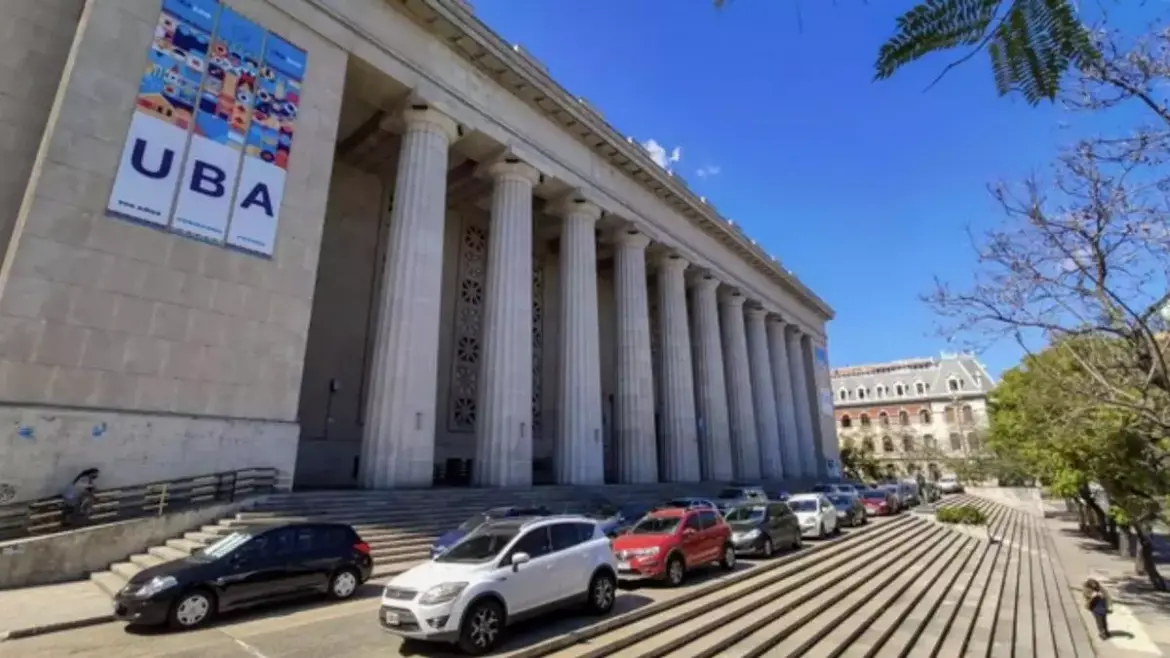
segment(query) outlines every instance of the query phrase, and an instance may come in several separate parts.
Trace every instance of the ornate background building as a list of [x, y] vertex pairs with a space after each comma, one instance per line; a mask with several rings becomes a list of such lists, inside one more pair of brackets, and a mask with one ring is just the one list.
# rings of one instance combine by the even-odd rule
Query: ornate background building
[[985, 367], [971, 354], [944, 354], [937, 358], [915, 358], [885, 363], [837, 368], [832, 371], [836, 423], [842, 446], [869, 446], [885, 467], [900, 475], [919, 473], [936, 476], [946, 471], [946, 461], [979, 455], [982, 437], [988, 425], [987, 398], [995, 383]]

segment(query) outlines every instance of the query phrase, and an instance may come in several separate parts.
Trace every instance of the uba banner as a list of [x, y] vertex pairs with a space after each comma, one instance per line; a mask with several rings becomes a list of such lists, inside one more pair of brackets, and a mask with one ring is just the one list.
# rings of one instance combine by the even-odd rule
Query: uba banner
[[163, 0], [124, 150], [107, 208], [111, 213], [180, 232], [209, 242], [228, 245], [267, 256], [272, 256], [307, 57], [306, 53], [214, 0]]

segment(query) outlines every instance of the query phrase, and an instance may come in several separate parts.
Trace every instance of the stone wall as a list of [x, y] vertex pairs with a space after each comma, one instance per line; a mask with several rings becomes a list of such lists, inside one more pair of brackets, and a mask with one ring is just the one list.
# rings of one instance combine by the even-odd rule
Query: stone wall
[[296, 446], [295, 422], [307, 332], [347, 58], [345, 52], [262, 0], [231, 2], [242, 13], [307, 50], [309, 61], [274, 256], [265, 260], [106, 216], [105, 211], [160, 7], [158, 0], [86, 3], [17, 220], [0, 279], [0, 400], [19, 421], [5, 426], [10, 434], [29, 419], [48, 423], [57, 408], [80, 414], [79, 427], [104, 426], [111, 439], [90, 450], [86, 433], [39, 431], [45, 441], [6, 436], [0, 480], [24, 482], [18, 496], [47, 493], [79, 461], [103, 468], [103, 480], [125, 483], [216, 471], [225, 463], [238, 467], [273, 465], [291, 468]]

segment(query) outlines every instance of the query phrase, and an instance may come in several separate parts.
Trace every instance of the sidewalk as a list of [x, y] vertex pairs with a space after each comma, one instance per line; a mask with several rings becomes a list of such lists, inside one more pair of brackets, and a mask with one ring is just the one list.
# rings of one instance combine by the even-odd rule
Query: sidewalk
[[[1057, 556], [1068, 576], [1070, 595], [1079, 597], [1080, 586], [1086, 578], [1095, 578], [1105, 586], [1113, 599], [1113, 612], [1108, 619], [1113, 636], [1109, 640], [1097, 642], [1098, 655], [1104, 658], [1148, 658], [1152, 656], [1170, 656], [1170, 593], [1153, 592], [1144, 577], [1134, 575], [1132, 560], [1120, 557], [1109, 545], [1082, 534], [1070, 514], [1044, 520], [1056, 547]], [[1087, 611], [1081, 610], [1084, 621], [1092, 630], [1093, 622]]]
[[112, 619], [112, 599], [89, 580], [60, 584], [0, 591], [0, 641], [105, 622]]

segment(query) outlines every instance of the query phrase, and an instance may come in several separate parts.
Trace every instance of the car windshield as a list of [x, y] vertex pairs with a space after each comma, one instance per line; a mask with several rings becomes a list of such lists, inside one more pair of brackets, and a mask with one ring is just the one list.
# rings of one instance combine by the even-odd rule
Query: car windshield
[[879, 490], [871, 490], [863, 492], [862, 497], [869, 499], [877, 499], [884, 500], [888, 494], [885, 491]]
[[829, 495], [829, 500], [836, 506], [850, 506], [852, 503], [852, 497], [844, 494]]
[[697, 505], [698, 501], [691, 499], [674, 499], [669, 501], [665, 505], [665, 507], [678, 508], [682, 508], [686, 509]]
[[490, 560], [497, 556], [518, 534], [517, 528], [497, 529], [473, 532], [442, 554], [435, 558], [435, 562], [454, 563], [478, 563]]
[[461, 524], [458, 528], [461, 531], [465, 533], [469, 532], [477, 528], [490, 519], [486, 513], [480, 513], [473, 516]]
[[737, 499], [744, 496], [744, 492], [742, 489], [734, 488], [728, 488], [720, 491], [717, 497], [721, 499]]
[[811, 489], [812, 492], [821, 493], [830, 491], [831, 487], [829, 485], [825, 485], [814, 485]]
[[765, 508], [761, 506], [754, 506], [752, 507], [743, 506], [732, 508], [725, 516], [726, 522], [740, 522], [751, 521], [756, 522], [764, 519], [765, 514]]
[[630, 530], [630, 534], [641, 534], [645, 535], [666, 534], [672, 534], [682, 521], [682, 517], [661, 517], [653, 516], [644, 518], [640, 521]]
[[794, 500], [790, 499], [787, 503], [794, 512], [815, 512], [818, 506], [816, 500], [810, 499], [800, 499]]
[[213, 560], [219, 559], [229, 554], [241, 546], [252, 538], [251, 534], [243, 532], [234, 532], [225, 536], [218, 541], [198, 552], [197, 556]]

